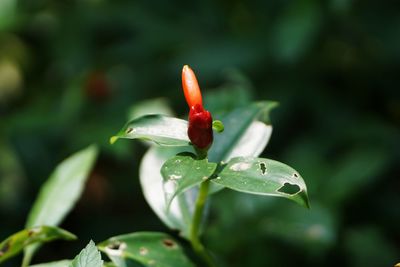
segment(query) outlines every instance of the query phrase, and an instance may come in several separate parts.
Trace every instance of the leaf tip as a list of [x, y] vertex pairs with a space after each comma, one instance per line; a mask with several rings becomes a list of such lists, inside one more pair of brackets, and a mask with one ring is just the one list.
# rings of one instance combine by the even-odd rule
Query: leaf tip
[[277, 101], [271, 101], [270, 106], [271, 110], [272, 109], [276, 108], [280, 106], [280, 103]]
[[66, 236], [66, 240], [71, 241], [78, 240], [78, 238], [75, 234], [68, 232], [68, 234]]
[[311, 208], [311, 206], [309, 201], [307, 197], [307, 200], [305, 202], [305, 206], [309, 211]]
[[303, 191], [305, 190], [302, 191], [298, 193], [301, 199], [302, 205], [303, 206], [309, 210], [311, 209], [310, 202], [308, 196], [307, 191]]
[[112, 145], [120, 138], [117, 136], [112, 136], [109, 140], [110, 144]]

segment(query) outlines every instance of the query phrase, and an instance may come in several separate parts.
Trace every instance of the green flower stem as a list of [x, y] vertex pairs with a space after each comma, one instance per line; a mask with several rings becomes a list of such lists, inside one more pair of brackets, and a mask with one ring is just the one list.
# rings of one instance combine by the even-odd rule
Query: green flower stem
[[32, 254], [30, 250], [29, 251], [29, 247], [28, 249], [24, 254], [22, 264], [21, 266], [24, 267], [28, 267], [30, 264], [32, 258]]
[[193, 248], [196, 253], [206, 262], [209, 267], [215, 267], [215, 265], [212, 258], [206, 250], [200, 240], [199, 235], [200, 228], [204, 209], [205, 204], [207, 199], [210, 181], [206, 179], [200, 186], [199, 193], [195, 205], [195, 210], [190, 230], [190, 240]]

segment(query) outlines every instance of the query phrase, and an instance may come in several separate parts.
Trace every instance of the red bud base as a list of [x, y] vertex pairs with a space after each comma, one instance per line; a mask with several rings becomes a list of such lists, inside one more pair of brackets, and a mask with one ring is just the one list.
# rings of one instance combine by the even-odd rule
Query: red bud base
[[213, 141], [212, 118], [210, 112], [205, 110], [201, 105], [197, 104], [192, 106], [189, 113], [189, 118], [188, 135], [193, 145], [200, 149], [204, 150], [209, 148]]

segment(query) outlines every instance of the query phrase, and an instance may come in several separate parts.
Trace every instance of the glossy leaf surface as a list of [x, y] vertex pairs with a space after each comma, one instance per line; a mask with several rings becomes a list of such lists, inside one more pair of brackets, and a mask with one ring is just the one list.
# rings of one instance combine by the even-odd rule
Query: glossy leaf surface
[[31, 244], [49, 242], [56, 239], [74, 240], [77, 237], [71, 233], [64, 230], [56, 227], [46, 226], [39, 226], [37, 227], [29, 228], [16, 233], [6, 239], [0, 243], [0, 263], [16, 255], [22, 251], [25, 247]]
[[[221, 119], [225, 129], [224, 132], [214, 135], [214, 142], [209, 152], [209, 160], [213, 162], [227, 161], [232, 157], [232, 153], [240, 154], [242, 150], [246, 151], [246, 154], [240, 156], [259, 156], [257, 154], [261, 153], [269, 139], [271, 131], [265, 131], [262, 141], [258, 139], [253, 144], [254, 130], [248, 131], [255, 120], [260, 120], [268, 122], [269, 111], [278, 104], [275, 102], [260, 102], [258, 103], [254, 103], [245, 107], [238, 108], [229, 113]], [[251, 143], [254, 151], [250, 151], [248, 144]]]
[[239, 157], [231, 160], [228, 163], [212, 182], [237, 191], [254, 194], [263, 195], [282, 197], [292, 200], [305, 207], [309, 207], [307, 192], [307, 189], [303, 179], [294, 169], [282, 163], [270, 159], [246, 157]]
[[[194, 151], [191, 146], [177, 148], [172, 148], [152, 147], [146, 154], [142, 160], [140, 171], [140, 179], [144, 195], [146, 200], [157, 215], [169, 228], [179, 230], [182, 236], [187, 237], [192, 216], [193, 208], [197, 190], [194, 188], [188, 190], [174, 199], [169, 210], [167, 209], [168, 203], [167, 198], [163, 197], [165, 194], [164, 180], [160, 173], [161, 166], [169, 159], [180, 152]], [[215, 141], [209, 153], [209, 159], [217, 162], [237, 156], [258, 156], [264, 149], [269, 140], [272, 130], [271, 126], [257, 120], [263, 115], [267, 114], [276, 104], [275, 102], [263, 102], [236, 109], [222, 118], [225, 126], [225, 131], [219, 134], [215, 134]], [[223, 186], [213, 183], [210, 190], [214, 192], [221, 190]], [[231, 143], [234, 147], [230, 147]]]
[[184, 253], [182, 248], [175, 240], [165, 233], [151, 232], [139, 232], [113, 237], [98, 245], [99, 249], [112, 259], [117, 266], [124, 266], [125, 260], [134, 260], [146, 266], [163, 267], [195, 267], [193, 265]]
[[138, 139], [152, 141], [159, 145], [166, 146], [188, 146], [190, 141], [187, 135], [187, 128], [188, 126], [187, 121], [162, 115], [145, 115], [128, 122], [118, 133], [110, 139], [111, 144], [121, 138], [132, 139]]
[[[265, 148], [269, 141], [272, 133], [272, 126], [265, 123], [269, 121], [269, 113], [273, 108], [277, 106], [277, 102], [261, 102], [251, 104], [245, 107], [237, 108], [223, 117], [222, 120], [226, 130], [222, 133], [213, 135], [215, 136], [214, 143], [209, 152], [209, 160], [215, 162], [225, 162], [235, 157], [256, 157], [260, 155]], [[224, 188], [213, 183], [210, 190], [212, 194], [219, 191]], [[264, 121], [259, 121], [261, 119]]]
[[167, 203], [167, 210], [170, 204], [174, 197], [181, 194], [187, 190], [197, 185], [206, 180], [215, 172], [217, 165], [216, 163], [212, 163], [205, 159], [199, 160], [195, 158], [195, 155], [188, 153], [184, 153], [171, 158], [167, 160], [164, 164], [161, 169], [161, 173], [163, 177], [164, 181], [164, 191]]
[[146, 200], [150, 206], [160, 219], [171, 229], [180, 231], [181, 235], [188, 236], [191, 219], [196, 195], [192, 190], [188, 190], [185, 194], [175, 197], [171, 204], [169, 209], [167, 209], [167, 199], [163, 196], [165, 195], [164, 186], [164, 181], [160, 171], [164, 163], [170, 158], [181, 152], [191, 151], [192, 147], [174, 147], [164, 148], [166, 147], [152, 146], [146, 153], [142, 159], [139, 172], [140, 181], [143, 193]]

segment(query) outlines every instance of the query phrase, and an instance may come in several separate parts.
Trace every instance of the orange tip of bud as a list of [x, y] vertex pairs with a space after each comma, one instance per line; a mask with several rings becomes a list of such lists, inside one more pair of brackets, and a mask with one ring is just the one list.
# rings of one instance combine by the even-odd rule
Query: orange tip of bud
[[202, 106], [202, 98], [200, 88], [196, 77], [193, 71], [188, 65], [184, 65], [183, 69], [182, 70], [182, 85], [186, 101], [188, 103], [189, 107], [194, 107], [192, 106], [198, 105]]

